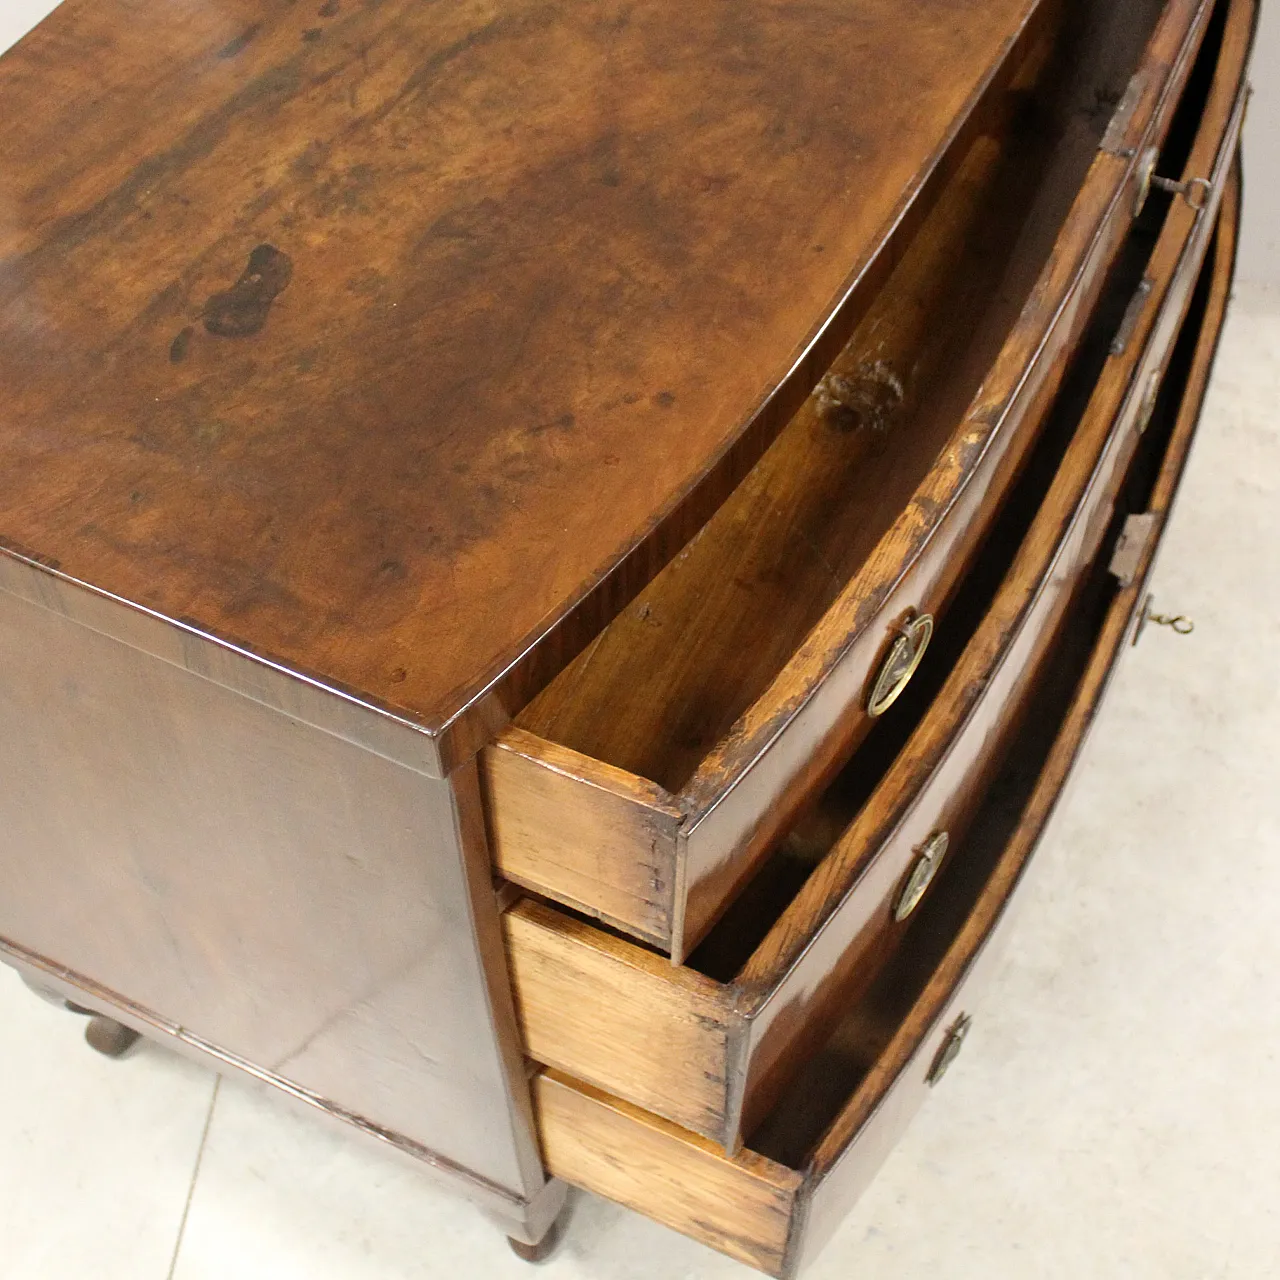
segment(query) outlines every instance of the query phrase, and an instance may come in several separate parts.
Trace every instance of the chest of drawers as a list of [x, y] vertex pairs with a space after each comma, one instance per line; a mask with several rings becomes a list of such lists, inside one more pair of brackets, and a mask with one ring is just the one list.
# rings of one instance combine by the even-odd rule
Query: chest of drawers
[[909, 6], [847, 0], [801, 5], [325, 5], [319, 16], [270, 0], [193, 7], [69, 1], [0, 61], [0, 184], [0, 770], [0, 954], [45, 993], [95, 1013], [95, 1028], [152, 1035], [223, 1070], [241, 1070], [470, 1195], [530, 1254], [546, 1246], [570, 1183], [613, 1198], [772, 1274], [791, 1275], [820, 1247], [963, 1043], [1022, 881], [1116, 664], [1150, 615], [1144, 587], [1189, 449], [1230, 292], [1240, 197], [1237, 152], [1257, 0], [933, 0]]

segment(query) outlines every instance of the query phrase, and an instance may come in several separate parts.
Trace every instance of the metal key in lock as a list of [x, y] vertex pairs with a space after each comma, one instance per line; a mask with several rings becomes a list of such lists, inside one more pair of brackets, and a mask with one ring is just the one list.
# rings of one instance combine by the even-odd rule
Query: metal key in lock
[[1139, 183], [1134, 206], [1134, 218], [1141, 215], [1152, 187], [1183, 198], [1190, 208], [1198, 212], [1206, 208], [1214, 192], [1214, 185], [1209, 179], [1198, 177], [1180, 181], [1158, 175], [1155, 171], [1159, 158], [1159, 150], [1153, 147], [1144, 152], [1139, 168]]
[[1192, 634], [1195, 629], [1194, 621], [1182, 614], [1170, 615], [1153, 612], [1154, 594], [1148, 594], [1144, 601], [1135, 627], [1132, 644], [1136, 646], [1148, 623], [1169, 628], [1179, 635], [1184, 636]]

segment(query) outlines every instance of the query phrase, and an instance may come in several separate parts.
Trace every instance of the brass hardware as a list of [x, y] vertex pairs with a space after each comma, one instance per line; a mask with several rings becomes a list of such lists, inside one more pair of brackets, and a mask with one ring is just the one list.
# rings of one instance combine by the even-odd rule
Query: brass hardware
[[1148, 594], [1143, 603], [1135, 628], [1132, 644], [1136, 645], [1148, 623], [1169, 628], [1179, 635], [1185, 636], [1193, 633], [1195, 629], [1194, 621], [1182, 614], [1172, 616], [1153, 612], [1154, 595]]
[[917, 850], [918, 856], [907, 879], [904, 884], [894, 910], [895, 921], [901, 922], [907, 919], [919, 904], [936, 875], [949, 846], [949, 834], [945, 831], [935, 833]]
[[1133, 216], [1136, 220], [1142, 213], [1147, 201], [1159, 156], [1158, 148], [1152, 147], [1143, 153], [1137, 170], [1138, 178], [1138, 185], [1133, 208]]
[[869, 716], [876, 717], [883, 715], [901, 694], [918, 668], [931, 639], [934, 626], [932, 615], [922, 613], [899, 627], [899, 633], [881, 667], [868, 701], [867, 709]]
[[1198, 213], [1208, 206], [1215, 188], [1210, 180], [1200, 177], [1179, 181], [1157, 175], [1155, 171], [1159, 158], [1159, 150], [1153, 147], [1143, 153], [1138, 169], [1138, 187], [1135, 197], [1133, 216], [1138, 218], [1144, 209], [1152, 187], [1183, 198], [1191, 209]]
[[1136, 423], [1138, 433], [1142, 435], [1150, 424], [1158, 401], [1162, 378], [1162, 370], [1157, 368], [1149, 375], [1140, 406]]
[[972, 1018], [967, 1014], [962, 1013], [948, 1031], [938, 1051], [926, 1077], [927, 1084], [932, 1088], [940, 1081], [958, 1056], [972, 1025]]
[[1158, 525], [1157, 513], [1147, 512], [1127, 517], [1109, 565], [1109, 572], [1117, 578], [1122, 589], [1130, 587], [1136, 579], [1139, 568]]

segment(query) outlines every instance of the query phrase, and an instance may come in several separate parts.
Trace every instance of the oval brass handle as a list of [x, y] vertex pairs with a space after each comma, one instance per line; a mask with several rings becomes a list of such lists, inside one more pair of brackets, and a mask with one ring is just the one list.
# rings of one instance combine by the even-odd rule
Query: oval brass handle
[[943, 1077], [958, 1056], [972, 1025], [972, 1018], [967, 1014], [962, 1013], [948, 1031], [937, 1053], [926, 1077], [926, 1083], [931, 1087], [935, 1086]]
[[867, 710], [871, 717], [883, 715], [902, 693], [919, 666], [933, 634], [934, 624], [932, 615], [921, 614], [899, 627], [900, 633], [883, 662], [868, 701]]
[[905, 921], [919, 904], [936, 875], [949, 846], [949, 835], [945, 830], [933, 834], [917, 851], [917, 858], [903, 886], [894, 909], [894, 917], [897, 922]]

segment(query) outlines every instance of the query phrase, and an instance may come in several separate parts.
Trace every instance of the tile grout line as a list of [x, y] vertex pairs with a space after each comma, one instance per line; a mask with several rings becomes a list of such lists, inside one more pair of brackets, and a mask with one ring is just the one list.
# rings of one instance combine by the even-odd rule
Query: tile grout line
[[221, 1076], [215, 1076], [214, 1086], [196, 1157], [191, 1180], [179, 1224], [173, 1252], [166, 1280], [173, 1280], [201, 1166], [215, 1109], [221, 1082]]

